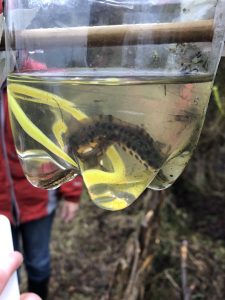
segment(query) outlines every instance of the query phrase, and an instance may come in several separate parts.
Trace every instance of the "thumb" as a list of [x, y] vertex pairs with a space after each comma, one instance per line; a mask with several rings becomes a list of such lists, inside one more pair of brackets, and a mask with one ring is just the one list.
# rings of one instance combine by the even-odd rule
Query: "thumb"
[[33, 293], [25, 293], [21, 295], [20, 300], [41, 300], [41, 298], [37, 295]]

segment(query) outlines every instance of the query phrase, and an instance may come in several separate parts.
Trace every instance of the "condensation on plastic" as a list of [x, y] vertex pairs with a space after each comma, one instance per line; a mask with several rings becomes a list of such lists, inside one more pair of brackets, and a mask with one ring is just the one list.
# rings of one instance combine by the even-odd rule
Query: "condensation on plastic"
[[210, 62], [211, 63], [210, 67], [214, 72], [214, 76], [216, 75], [215, 72], [216, 71], [219, 64], [220, 58], [223, 52], [224, 47], [225, 33], [225, 14], [224, 10], [225, 4], [225, 0], [220, 0], [217, 2], [214, 20], [214, 34], [212, 44], [212, 49], [211, 53]]
[[[39, 40], [39, 49], [32, 49], [28, 43], [26, 43], [26, 49], [17, 49], [16, 69], [19, 73], [22, 67], [20, 62], [24, 60], [25, 54], [27, 59], [31, 58], [44, 63], [50, 68], [64, 68], [66, 66], [92, 68], [96, 67], [105, 68], [117, 67], [143, 69], [150, 69], [162, 75], [169, 73], [177, 73], [182, 59], [188, 67], [188, 73], [195, 73], [197, 68], [199, 73], [214, 73], [218, 62], [218, 54], [222, 46], [217, 44], [221, 39], [221, 35], [223, 31], [221, 27], [225, 21], [223, 13], [222, 20], [215, 10], [216, 6], [218, 12], [224, 4], [224, 0], [201, 0], [197, 1], [191, 0], [134, 0], [130, 1], [108, 0], [99, 1], [67, 0], [44, 0], [40, 1], [30, 0], [24, 1], [16, 0], [12, 6], [8, 0], [8, 8], [7, 24], [11, 36], [15, 36], [16, 42], [16, 46], [20, 44], [15, 30], [50, 28], [64, 28], [82, 26], [92, 26], [126, 24], [178, 22], [193, 21], [215, 19], [216, 27], [213, 43], [192, 43], [192, 47], [188, 50], [185, 58], [176, 43], [159, 45], [155, 44], [147, 45], [138, 45], [128, 45], [124, 47], [113, 46], [100, 48], [88, 48], [87, 34], [80, 38], [80, 45], [57, 48], [45, 48]], [[199, 64], [192, 60], [196, 49], [200, 49], [202, 53], [203, 58], [207, 63], [208, 67], [204, 68]]]
[[[14, 52], [12, 51], [6, 50], [8, 51], [0, 51], [0, 88], [6, 80], [8, 74], [14, 70], [15, 64], [15, 59]], [[5, 22], [5, 19], [2, 12], [0, 15], [0, 41], [4, 34], [6, 38], [6, 44], [7, 44], [6, 48], [9, 49], [8, 44], [7, 30]]]

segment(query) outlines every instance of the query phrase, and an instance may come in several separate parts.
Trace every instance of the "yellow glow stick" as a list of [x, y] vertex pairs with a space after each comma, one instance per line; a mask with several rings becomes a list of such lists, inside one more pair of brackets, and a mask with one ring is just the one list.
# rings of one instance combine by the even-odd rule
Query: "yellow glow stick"
[[78, 167], [77, 163], [62, 150], [49, 139], [37, 126], [36, 127], [25, 114], [19, 105], [14, 99], [9, 89], [8, 92], [8, 96], [10, 108], [15, 117], [25, 132], [35, 140], [51, 151], [53, 153], [62, 158], [69, 163], [77, 168], [79, 168]]

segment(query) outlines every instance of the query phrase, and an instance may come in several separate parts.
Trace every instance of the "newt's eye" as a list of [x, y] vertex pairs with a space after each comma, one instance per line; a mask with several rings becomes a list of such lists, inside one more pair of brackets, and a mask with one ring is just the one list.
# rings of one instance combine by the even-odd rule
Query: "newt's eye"
[[[75, 152], [81, 160], [93, 157], [97, 157], [105, 153], [110, 145], [117, 145], [129, 156], [134, 158], [146, 168], [158, 168], [162, 161], [162, 155], [156, 142], [155, 142], [143, 127], [135, 126], [112, 116], [104, 116], [102, 115], [97, 117], [97, 121], [90, 118], [89, 121], [81, 122], [80, 128], [74, 133], [68, 143], [75, 149]], [[73, 147], [73, 140], [77, 142]]]

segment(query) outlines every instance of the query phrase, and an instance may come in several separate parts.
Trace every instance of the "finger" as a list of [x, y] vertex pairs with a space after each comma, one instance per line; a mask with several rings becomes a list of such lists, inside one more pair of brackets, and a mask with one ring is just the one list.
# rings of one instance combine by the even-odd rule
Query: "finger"
[[77, 209], [73, 209], [75, 210], [69, 210], [67, 214], [66, 221], [68, 223], [73, 220], [76, 215]]
[[68, 210], [65, 204], [64, 204], [61, 209], [61, 213], [60, 216], [61, 214], [61, 219], [64, 220], [65, 220], [66, 216], [67, 216], [67, 212]]
[[31, 293], [24, 293], [26, 294], [22, 294], [20, 298], [20, 300], [41, 300], [41, 299], [38, 295]]
[[12, 275], [19, 267], [22, 263], [23, 259], [22, 255], [18, 252], [14, 251], [16, 252], [11, 253], [1, 262], [0, 267], [0, 293], [2, 292], [5, 286]]
[[73, 219], [73, 215], [74, 216], [72, 212], [68, 212], [68, 213], [65, 219], [65, 222], [68, 223]]

